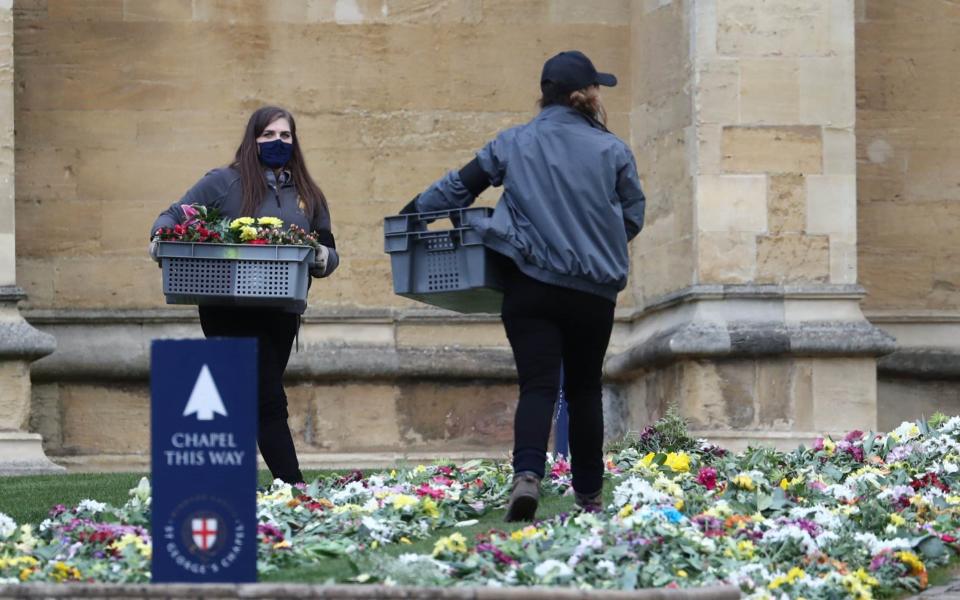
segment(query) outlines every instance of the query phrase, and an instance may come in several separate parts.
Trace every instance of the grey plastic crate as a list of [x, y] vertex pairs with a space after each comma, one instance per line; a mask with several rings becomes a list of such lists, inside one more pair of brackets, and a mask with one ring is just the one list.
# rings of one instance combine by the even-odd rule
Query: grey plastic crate
[[163, 275], [163, 290], [168, 304], [220, 305], [272, 307], [301, 311], [305, 308], [309, 279], [309, 267], [314, 259], [314, 249], [306, 246], [295, 246], [158, 242], [158, 249]]
[[[388, 217], [384, 219], [385, 250], [391, 257], [394, 293], [432, 305], [462, 313], [500, 313], [502, 299], [502, 284], [494, 253], [483, 246], [480, 236], [473, 227], [476, 220], [490, 216], [492, 208], [478, 207], [426, 213], [418, 213]], [[427, 231], [426, 222], [449, 218], [453, 225], [452, 229]]]

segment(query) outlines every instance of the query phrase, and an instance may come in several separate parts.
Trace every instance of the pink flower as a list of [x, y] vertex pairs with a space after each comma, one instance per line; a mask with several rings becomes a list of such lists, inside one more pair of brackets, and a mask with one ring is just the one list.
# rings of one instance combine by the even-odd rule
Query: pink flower
[[816, 452], [824, 449], [824, 438], [818, 436], [815, 440], [812, 446], [812, 450]]
[[551, 468], [551, 477], [555, 479], [559, 478], [570, 473], [571, 471], [571, 467], [569, 462], [563, 458], [558, 458]]
[[429, 496], [434, 499], [442, 499], [445, 495], [444, 491], [439, 489], [431, 488], [428, 484], [424, 483], [419, 486], [415, 491], [416, 494], [421, 497], [425, 496]]
[[708, 490], [712, 490], [716, 488], [717, 472], [714, 468], [708, 467], [702, 467], [697, 476], [697, 482], [705, 486]]
[[844, 437], [844, 441], [853, 443], [852, 442], [860, 440], [864, 435], [862, 431], [858, 430], [852, 430]]
[[198, 220], [199, 213], [192, 205], [182, 204], [181, 203], [180, 207], [184, 214], [186, 220], [184, 225], [189, 225], [193, 223]]

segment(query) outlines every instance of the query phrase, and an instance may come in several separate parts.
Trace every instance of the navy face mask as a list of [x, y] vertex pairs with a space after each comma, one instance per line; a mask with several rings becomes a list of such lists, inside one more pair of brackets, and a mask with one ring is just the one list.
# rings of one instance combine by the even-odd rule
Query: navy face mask
[[293, 145], [278, 139], [268, 142], [258, 143], [260, 161], [268, 167], [277, 168], [284, 166], [290, 159], [292, 155]]

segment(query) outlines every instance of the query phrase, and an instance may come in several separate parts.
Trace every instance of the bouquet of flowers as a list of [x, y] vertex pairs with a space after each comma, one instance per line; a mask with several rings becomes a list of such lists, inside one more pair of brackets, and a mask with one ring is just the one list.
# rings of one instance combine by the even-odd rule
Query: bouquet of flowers
[[179, 207], [184, 212], [185, 222], [170, 228], [160, 228], [154, 234], [154, 241], [268, 245], [296, 245], [317, 248], [320, 244], [314, 235], [295, 225], [291, 225], [284, 230], [282, 220], [276, 217], [240, 217], [232, 220], [221, 215], [218, 209], [201, 205], [191, 205], [183, 204]]

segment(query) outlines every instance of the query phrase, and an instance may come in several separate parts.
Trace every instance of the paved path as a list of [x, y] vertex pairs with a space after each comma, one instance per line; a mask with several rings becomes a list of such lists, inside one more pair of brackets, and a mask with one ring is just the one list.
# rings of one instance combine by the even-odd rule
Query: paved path
[[92, 599], [203, 599], [258, 599], [297, 598], [353, 600], [379, 599], [502, 600], [732, 600], [740, 597], [739, 589], [732, 587], [708, 587], [684, 589], [645, 589], [628, 592], [592, 591], [563, 588], [528, 587], [506, 588], [435, 588], [368, 585], [244, 584], [205, 584], [110, 585], [95, 584], [24, 584], [0, 585], [0, 600], [24, 600], [73, 598]]

